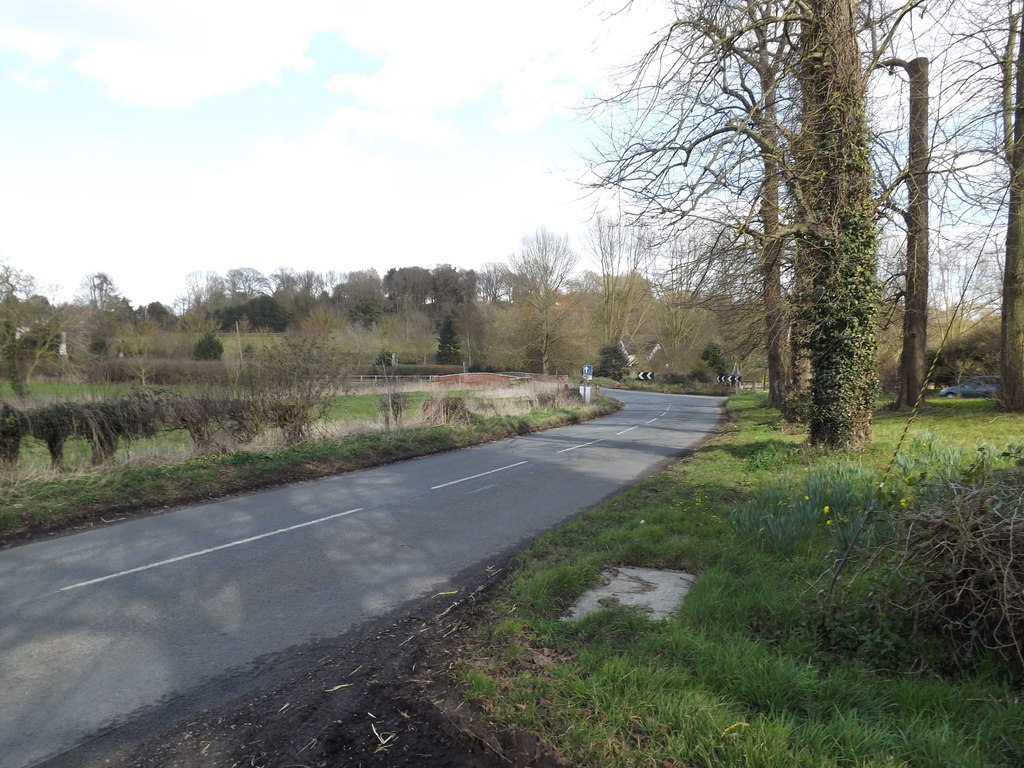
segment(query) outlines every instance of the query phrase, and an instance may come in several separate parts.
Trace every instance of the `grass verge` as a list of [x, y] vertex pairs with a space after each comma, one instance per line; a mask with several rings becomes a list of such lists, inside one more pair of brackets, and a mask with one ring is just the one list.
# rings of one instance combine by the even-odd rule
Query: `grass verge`
[[[461, 670], [467, 697], [481, 704], [489, 720], [536, 732], [576, 766], [671, 768], [725, 766], [775, 767], [904, 766], [1015, 767], [1024, 761], [1024, 707], [1006, 666], [983, 652], [970, 664], [944, 668], [941, 639], [903, 623], [854, 578], [854, 590], [825, 600], [836, 551], [829, 546], [832, 529], [823, 518], [799, 545], [778, 553], [734, 524], [734, 511], [780, 479], [796, 488], [844, 460], [876, 473], [886, 465], [907, 418], [880, 413], [871, 450], [861, 455], [828, 454], [805, 447], [805, 434], [785, 429], [775, 411], [761, 406], [758, 396], [743, 395], [729, 400], [730, 422], [723, 432], [688, 459], [546, 536], [518, 560]], [[681, 609], [668, 620], [656, 621], [614, 606], [570, 623], [559, 616], [587, 588], [598, 583], [600, 566], [611, 564], [678, 568], [700, 574]], [[990, 404], [940, 402], [928, 407], [918, 421], [928, 433], [970, 452], [979, 444], [1019, 440], [1021, 417], [996, 413]]]
[[265, 451], [246, 450], [224, 455], [201, 456], [179, 463], [107, 468], [72, 474], [0, 478], [0, 535], [5, 537], [104, 521], [127, 513], [165, 508], [285, 483], [311, 479], [366, 468], [575, 423], [609, 413], [618, 405], [605, 397], [598, 403], [577, 408], [537, 408], [523, 415], [480, 417], [467, 424], [427, 427], [357, 435]]

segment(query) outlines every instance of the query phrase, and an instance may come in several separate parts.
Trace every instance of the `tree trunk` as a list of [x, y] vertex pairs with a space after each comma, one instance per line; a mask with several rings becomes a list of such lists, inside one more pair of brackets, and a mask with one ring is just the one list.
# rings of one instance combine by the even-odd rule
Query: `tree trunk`
[[811, 390], [810, 441], [815, 444], [838, 448], [857, 448], [870, 440], [877, 339], [877, 239], [870, 188], [870, 170], [864, 99], [865, 86], [856, 38], [854, 0], [814, 0], [808, 5], [800, 36], [798, 73], [803, 101], [802, 127], [795, 151], [798, 175], [794, 187], [805, 220], [800, 244], [812, 291], [803, 309], [808, 325], [808, 346], [813, 375]]
[[784, 406], [789, 388], [789, 371], [787, 349], [790, 335], [789, 316], [782, 284], [783, 239], [780, 235], [780, 191], [782, 180], [779, 159], [774, 152], [780, 144], [777, 117], [778, 58], [770, 50], [764, 25], [754, 30], [758, 40], [758, 67], [763, 104], [758, 120], [763, 138], [761, 154], [764, 172], [764, 185], [760, 198], [760, 215], [763, 232], [762, 247], [762, 295], [767, 336], [766, 349], [769, 388], [768, 404], [778, 407]]
[[930, 150], [928, 132], [928, 58], [920, 57], [907, 63], [895, 62], [904, 67], [910, 78], [909, 147], [907, 185], [908, 189], [907, 230], [907, 256], [903, 327], [903, 340], [900, 373], [900, 390], [893, 408], [898, 410], [924, 401], [927, 367], [928, 276], [929, 272], [929, 202], [928, 183]]
[[927, 374], [926, 348], [927, 344], [929, 251], [929, 202], [928, 185], [930, 150], [928, 132], [928, 58], [920, 57], [909, 62], [908, 71], [910, 75], [909, 196], [907, 223], [908, 227], [908, 256], [904, 327], [903, 360], [903, 400], [907, 405], [916, 404], [919, 398], [923, 401]]
[[1001, 344], [1001, 406], [1006, 410], [1018, 412], [1024, 411], [1024, 164], [1013, 170], [1010, 189], [1002, 299]]
[[1008, 215], [1002, 298], [1001, 339], [1001, 404], [1004, 409], [1017, 412], [1024, 412], [1024, 14], [1012, 16], [1009, 42], [1004, 68], [1004, 137], [1007, 161], [1010, 171]]
[[766, 344], [769, 387], [768, 404], [779, 407], [784, 404], [788, 389], [789, 378], [787, 348], [789, 339], [788, 313], [782, 287], [781, 272], [783, 241], [779, 234], [779, 194], [780, 176], [777, 163], [771, 158], [765, 157], [765, 187], [761, 200], [761, 215], [764, 234], [762, 249], [762, 294], [767, 335]]

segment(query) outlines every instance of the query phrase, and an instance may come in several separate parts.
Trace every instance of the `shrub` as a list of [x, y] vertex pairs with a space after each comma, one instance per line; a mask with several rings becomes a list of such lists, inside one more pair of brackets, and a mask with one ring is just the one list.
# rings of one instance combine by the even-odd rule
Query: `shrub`
[[1019, 677], [1024, 673], [1024, 564], [1024, 474], [1017, 470], [972, 485], [949, 484], [947, 496], [907, 511], [901, 522], [901, 534], [891, 564], [894, 572], [902, 577], [904, 589], [893, 597], [895, 603], [919, 626], [938, 632], [952, 644], [954, 659], [961, 664], [989, 648], [999, 654]]
[[201, 361], [218, 361], [222, 358], [224, 349], [223, 344], [216, 334], [212, 330], [208, 330], [199, 338], [194, 347], [192, 355], [194, 360]]
[[397, 391], [390, 391], [380, 397], [378, 401], [378, 410], [385, 430], [389, 430], [393, 428], [400, 429], [402, 425], [403, 416], [407, 398], [405, 393]]
[[205, 452], [226, 452], [228, 442], [249, 443], [264, 431], [270, 422], [267, 415], [260, 410], [259, 404], [248, 398], [231, 397], [208, 394], [200, 394], [193, 396], [177, 396], [169, 399], [165, 413], [165, 425], [171, 429], [182, 429], [188, 432], [196, 447]]
[[12, 469], [16, 466], [19, 454], [21, 439], [27, 431], [27, 426], [24, 421], [23, 414], [8, 403], [1, 403], [0, 408], [0, 467]]
[[710, 342], [705, 347], [700, 356], [700, 358], [716, 376], [726, 375], [727, 371], [727, 366], [722, 348], [717, 342]]
[[472, 420], [472, 414], [468, 408], [464, 398], [453, 396], [427, 398], [422, 405], [422, 412], [428, 423], [433, 424], [467, 423]]
[[619, 344], [609, 344], [602, 347], [599, 354], [599, 360], [594, 372], [596, 376], [620, 380], [624, 378], [626, 370], [629, 366], [629, 359]]
[[[697, 366], [690, 372], [689, 377], [692, 382], [697, 383], [711, 383], [711, 375], [708, 370], [708, 369], [702, 366]], [[715, 374], [719, 376], [724, 374]]]
[[311, 336], [284, 338], [257, 349], [247, 360], [241, 376], [241, 383], [256, 412], [268, 414], [271, 422], [280, 429], [288, 444], [293, 444], [306, 437], [315, 422], [324, 418], [331, 398], [344, 384], [348, 371], [341, 361], [340, 350], [327, 338]]
[[[173, 386], [186, 384], [227, 386], [229, 383], [228, 368], [222, 361], [199, 361], [191, 359], [146, 359], [145, 364], [147, 371], [147, 381], [154, 386]], [[135, 381], [138, 377], [138, 363], [130, 359], [111, 359], [107, 360], [92, 360], [76, 367], [80, 379], [89, 383], [123, 383]]]
[[63, 447], [68, 438], [81, 438], [89, 441], [92, 453], [91, 458], [93, 466], [105, 463], [112, 458], [120, 441], [155, 435], [163, 425], [163, 396], [158, 391], [135, 393], [111, 400], [78, 402], [59, 402], [45, 405], [23, 412], [24, 432], [46, 443], [54, 468], [63, 469]]
[[680, 386], [688, 384], [691, 379], [690, 375], [672, 372], [668, 372], [660, 375], [660, 380], [663, 384], [670, 385], [676, 385]]

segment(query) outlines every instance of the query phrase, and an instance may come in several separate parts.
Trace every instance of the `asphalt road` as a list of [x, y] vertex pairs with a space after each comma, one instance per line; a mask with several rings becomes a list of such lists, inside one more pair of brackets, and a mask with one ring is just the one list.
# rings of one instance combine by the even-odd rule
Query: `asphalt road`
[[617, 391], [626, 408], [601, 420], [454, 452], [188, 508], [0, 551], [0, 767], [22, 768], [40, 763], [132, 720], [138, 713], [188, 694], [221, 676], [296, 645], [341, 635], [412, 600], [442, 590], [455, 573], [474, 566], [484, 567], [581, 511], [658, 469], [665, 461], [702, 442], [720, 421], [722, 399]]

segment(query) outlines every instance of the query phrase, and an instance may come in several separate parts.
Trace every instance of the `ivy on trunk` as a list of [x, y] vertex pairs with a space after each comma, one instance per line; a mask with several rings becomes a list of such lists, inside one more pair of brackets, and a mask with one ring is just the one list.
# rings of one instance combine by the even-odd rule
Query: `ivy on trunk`
[[870, 163], [864, 101], [865, 85], [856, 38], [854, 0], [813, 0], [807, 7], [800, 34], [798, 75], [803, 103], [801, 134], [794, 146], [797, 173], [793, 189], [805, 220], [798, 241], [800, 269], [804, 270], [802, 312], [807, 328], [807, 344], [812, 371], [810, 427], [811, 443], [840, 448], [855, 448], [870, 440], [876, 349], [879, 288], [877, 278], [877, 238], [870, 187]]

